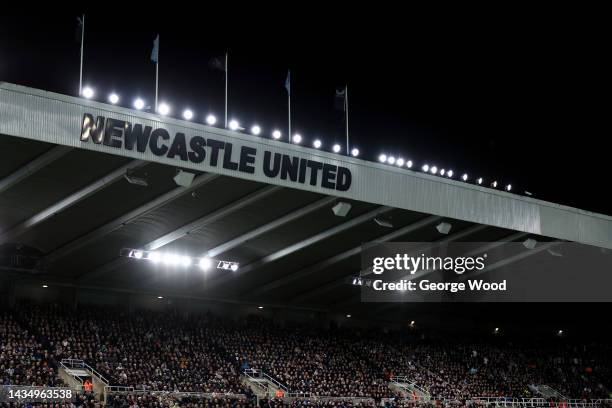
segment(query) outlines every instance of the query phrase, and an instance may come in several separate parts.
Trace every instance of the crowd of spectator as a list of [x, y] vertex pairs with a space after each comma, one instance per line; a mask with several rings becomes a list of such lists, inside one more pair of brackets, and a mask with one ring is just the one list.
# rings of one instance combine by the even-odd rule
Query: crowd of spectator
[[51, 353], [34, 334], [20, 325], [11, 314], [4, 312], [0, 314], [0, 379], [3, 385], [36, 385], [57, 386], [61, 385], [61, 381], [57, 377], [56, 367]]
[[[240, 377], [245, 368], [263, 371], [281, 385], [285, 392], [341, 398], [310, 402], [282, 399], [264, 400], [269, 408], [286, 408], [308, 405], [320, 407], [368, 406], [368, 401], [350, 402], [343, 397], [381, 399], [398, 397], [401, 390], [389, 386], [389, 381], [402, 376], [435, 399], [465, 401], [480, 397], [506, 397], [521, 398], [538, 397], [533, 385], [547, 384], [569, 398], [608, 398], [612, 381], [610, 345], [577, 345], [561, 342], [547, 345], [515, 344], [500, 341], [476, 342], [455, 341], [451, 342], [431, 341], [400, 333], [387, 333], [349, 329], [323, 329], [297, 325], [279, 324], [259, 317], [237, 320], [221, 319], [208, 314], [192, 315], [170, 312], [127, 312], [121, 309], [107, 308], [20, 305], [12, 311], [0, 314], [0, 378], [4, 384], [60, 386], [56, 361], [67, 358], [84, 360], [114, 384], [159, 393], [113, 396], [106, 404], [111, 407], [161, 407], [248, 408], [253, 404], [250, 391]], [[224, 394], [224, 398], [180, 400], [160, 396], [175, 391]], [[246, 395], [246, 399], [227, 397], [236, 394]], [[80, 406], [86, 406], [89, 401], [81, 401]], [[402, 406], [398, 401], [389, 406]]]

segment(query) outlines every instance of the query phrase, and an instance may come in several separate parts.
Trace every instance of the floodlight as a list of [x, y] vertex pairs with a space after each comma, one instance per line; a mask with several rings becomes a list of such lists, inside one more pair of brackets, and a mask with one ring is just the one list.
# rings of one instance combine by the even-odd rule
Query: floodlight
[[497, 181], [492, 181], [494, 182], [490, 185], [494, 188], [496, 188], [498, 184]]
[[398, 158], [396, 161], [396, 165], [400, 167], [402, 167], [403, 166], [405, 161], [404, 160], [403, 158]]
[[206, 118], [206, 123], [211, 126], [215, 124], [216, 124], [217, 120], [215, 116], [211, 114], [209, 114]]
[[159, 253], [155, 252], [152, 252], [148, 254], [148, 259], [154, 263], [158, 263], [160, 261], [161, 257]]
[[380, 154], [378, 159], [380, 160], [378, 161], [383, 163], [387, 161], [387, 156], [384, 154]]
[[354, 147], [351, 151], [351, 155], [354, 157], [357, 157], [359, 154], [359, 149], [355, 148]]
[[113, 104], [117, 104], [119, 101], [119, 96], [115, 93], [111, 93], [108, 98], [110, 103]]
[[510, 184], [508, 184], [505, 189], [507, 190], [505, 191], [511, 191], [512, 187], [512, 185]]
[[170, 106], [165, 103], [161, 103], [158, 107], [158, 113], [162, 115], [168, 115], [170, 112]]
[[426, 164], [422, 166], [422, 170], [425, 172], [428, 172], [429, 170], [429, 165]]
[[414, 163], [410, 160], [409, 159], [406, 163], [406, 165], [408, 168], [412, 168], [413, 164]]
[[432, 166], [430, 169], [430, 172], [435, 175], [435, 173], [436, 175], [438, 170], [436, 166]]
[[141, 251], [135, 251], [133, 252], [134, 258], [138, 259], [141, 259], [143, 256], [143, 252]]
[[82, 89], [82, 96], [86, 98], [87, 99], [92, 99], [95, 93], [94, 90], [90, 87], [86, 87]]
[[481, 185], [483, 183], [483, 179], [482, 177], [477, 179], [477, 184]]
[[256, 125], [253, 125], [251, 129], [251, 133], [254, 135], [259, 135], [261, 133], [261, 129], [260, 126]]
[[313, 146], [318, 149], [321, 148], [322, 144], [321, 140], [318, 139], [313, 142]]
[[341, 150], [341, 146], [338, 144], [334, 144], [332, 148], [333, 152], [335, 153], [339, 153]]
[[302, 136], [299, 134], [295, 134], [292, 139], [294, 143], [299, 144], [302, 142]]
[[450, 178], [452, 178], [454, 173], [453, 170], [448, 170], [447, 172], [447, 176]]
[[391, 156], [390, 155], [387, 159], [387, 162], [392, 165], [394, 164], [396, 160], [395, 157]]
[[466, 173], [464, 173], [461, 178], [462, 178], [463, 181], [467, 181], [468, 179], [468, 174]]
[[184, 110], [182, 115], [184, 119], [189, 120], [191, 120], [193, 117], [193, 112], [189, 109], [185, 109], [187, 110]]
[[238, 121], [236, 120], [231, 120], [229, 123], [229, 129], [232, 130], [238, 130], [240, 126]]
[[277, 140], [281, 138], [282, 137], [282, 133], [278, 130], [274, 130], [272, 133], [272, 137]]
[[181, 265], [184, 267], [190, 267], [192, 263], [192, 259], [188, 256], [182, 256], [180, 260]]
[[446, 172], [445, 169], [441, 169], [440, 171], [440, 175], [443, 176], [444, 176], [445, 172]]
[[134, 100], [134, 108], [138, 109], [136, 110], [140, 110], [144, 109], [145, 105], [144, 99], [138, 98]]
[[209, 270], [212, 265], [212, 261], [210, 258], [206, 257], [202, 258], [201, 258], [199, 262], [199, 267], [203, 270]]

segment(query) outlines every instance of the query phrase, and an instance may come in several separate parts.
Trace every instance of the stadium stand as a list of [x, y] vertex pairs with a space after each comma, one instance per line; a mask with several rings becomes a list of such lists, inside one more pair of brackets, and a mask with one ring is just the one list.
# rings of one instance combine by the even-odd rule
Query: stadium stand
[[[248, 407], [254, 404], [253, 393], [242, 383], [241, 374], [246, 368], [264, 371], [292, 392], [310, 396], [312, 406], [366, 406], [384, 401], [390, 406], [402, 406], [398, 392], [389, 387], [389, 381], [400, 375], [408, 377], [437, 401], [472, 401], [480, 397], [530, 398], [539, 396], [533, 386], [546, 383], [568, 398], [593, 399], [610, 397], [610, 345], [557, 343], [545, 345], [493, 341], [478, 343], [430, 340], [400, 333], [388, 333], [334, 328], [327, 330], [302, 325], [280, 324], [255, 316], [236, 321], [205, 314], [186, 315], [173, 312], [127, 312], [111, 307], [81, 307], [74, 309], [65, 306], [20, 304], [13, 312], [0, 314], [0, 365], [3, 384], [61, 386], [57, 373], [57, 361], [68, 358], [84, 360], [110, 379], [112, 384], [133, 387], [140, 394], [111, 395], [105, 404], [111, 407], [171, 407], [176, 405], [192, 407]], [[303, 399], [285, 399], [260, 400], [261, 406], [284, 407], [303, 405]], [[178, 403], [172, 392], [213, 393], [213, 398], [183, 398]], [[89, 404], [88, 396], [81, 396], [76, 406]], [[241, 400], [230, 395], [245, 395]]]

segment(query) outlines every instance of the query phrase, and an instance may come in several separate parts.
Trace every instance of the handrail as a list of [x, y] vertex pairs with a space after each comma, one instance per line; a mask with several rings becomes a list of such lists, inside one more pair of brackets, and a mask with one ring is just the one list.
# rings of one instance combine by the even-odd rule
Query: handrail
[[[77, 359], [63, 359], [59, 362], [61, 366], [66, 369], [70, 369], [75, 367], [79, 368], [83, 368], [89, 370], [102, 381], [105, 385], [109, 386], [109, 381], [101, 374], [83, 360]], [[68, 363], [71, 366], [67, 366]]]
[[[430, 396], [431, 395], [429, 391], [417, 384], [415, 380], [413, 380], [407, 376], [403, 375], [399, 375], [401, 376], [394, 376], [390, 378], [390, 381], [395, 383], [397, 384], [406, 383], [418, 390], [420, 392], [428, 396]], [[406, 381], [401, 381], [404, 380]]]
[[[271, 382], [286, 393], [290, 393], [288, 387], [266, 373], [262, 370], [252, 369], [246, 369], [242, 372], [246, 375], [252, 378], [263, 377], [267, 380]], [[248, 375], [251, 374], [253, 375]]]

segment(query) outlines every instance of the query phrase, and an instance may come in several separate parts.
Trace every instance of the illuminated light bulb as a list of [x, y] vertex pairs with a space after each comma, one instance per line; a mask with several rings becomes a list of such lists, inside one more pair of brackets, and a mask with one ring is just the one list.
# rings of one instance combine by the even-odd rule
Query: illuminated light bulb
[[217, 120], [215, 116], [211, 114], [209, 114], [206, 118], [206, 123], [211, 126], [215, 124], [216, 124]]
[[82, 92], [82, 96], [86, 98], [87, 99], [92, 99], [95, 93], [94, 90], [90, 87], [87, 86], [83, 88]]
[[158, 113], [162, 115], [168, 115], [170, 112], [170, 106], [165, 103], [160, 103], [158, 107]]
[[137, 110], [141, 110], [144, 109], [145, 105], [144, 99], [138, 98], [134, 101], [134, 106]]
[[232, 130], [238, 130], [240, 126], [238, 121], [236, 120], [231, 120], [229, 123], [229, 129]]
[[191, 110], [187, 109], [183, 111], [183, 118], [187, 120], [191, 120], [193, 117], [193, 112]]

